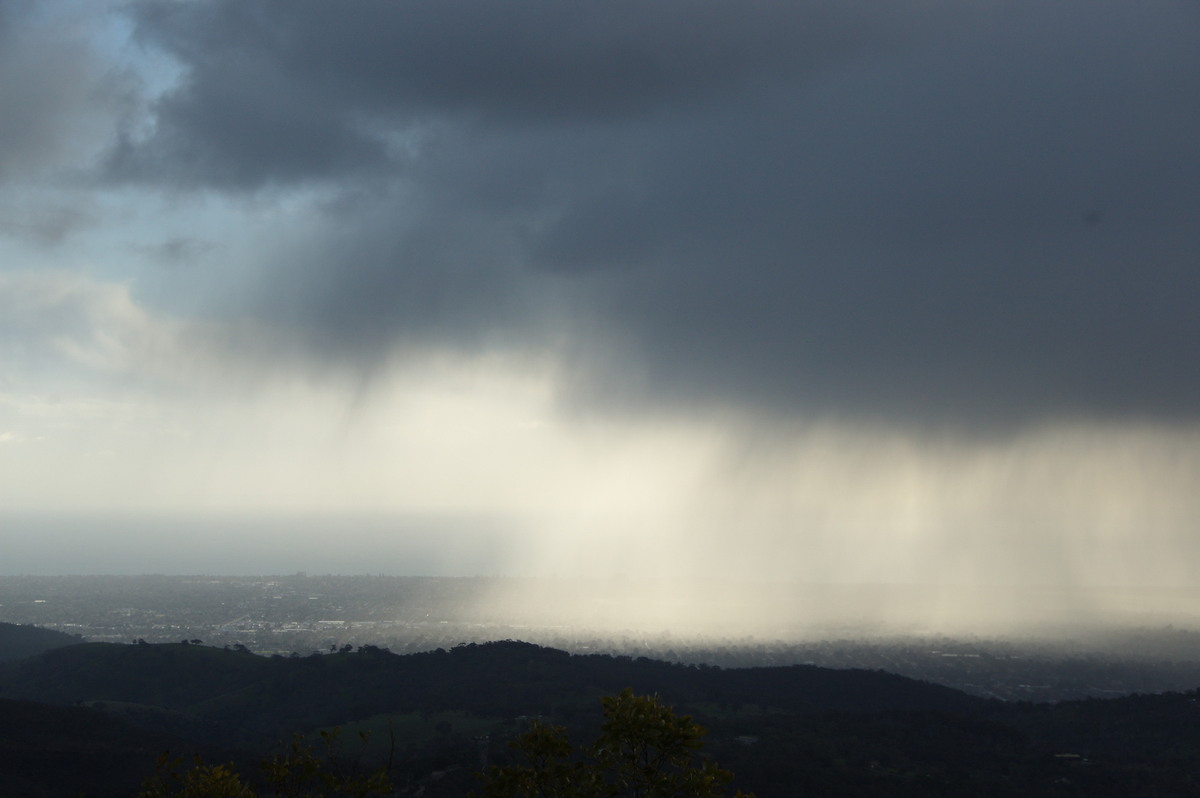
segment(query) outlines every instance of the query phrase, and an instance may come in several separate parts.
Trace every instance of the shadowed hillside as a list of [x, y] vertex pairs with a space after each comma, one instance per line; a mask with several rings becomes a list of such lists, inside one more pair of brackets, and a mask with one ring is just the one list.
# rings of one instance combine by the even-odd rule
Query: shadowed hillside
[[571, 719], [592, 712], [597, 698], [629, 686], [641, 693], [657, 693], [676, 703], [725, 705], [797, 713], [825, 711], [869, 712], [908, 709], [975, 711], [989, 703], [951, 689], [881, 672], [839, 671], [808, 666], [727, 670], [602, 655], [575, 656], [526, 643], [500, 642], [401, 656], [374, 647], [299, 658], [261, 658], [248, 653], [184, 644], [139, 645], [84, 644], [51, 651], [0, 670], [1, 696], [62, 704], [93, 702], [156, 708], [161, 725], [170, 717], [199, 730], [203, 724], [215, 738], [253, 744], [298, 730], [343, 723], [348, 719], [383, 713], [461, 711], [494, 718], [536, 715]]
[[93, 798], [134, 795], [162, 751], [169, 749], [199, 753], [209, 758], [228, 757], [227, 753], [152, 730], [95, 708], [53, 705], [0, 699], [0, 796], [87, 796]]
[[[187, 644], [85, 644], [61, 648], [0, 666], [0, 693], [9, 707], [42, 708], [40, 749], [70, 758], [128, 734], [141, 735], [113, 759], [132, 763], [131, 751], [142, 751], [147, 776], [152, 766], [151, 748], [241, 748], [237, 760], [255, 762], [296, 731], [315, 739], [318, 730], [341, 726], [346, 740], [368, 739], [354, 754], [367, 763], [393, 761], [392, 778], [401, 788], [429, 796], [466, 794], [480, 765], [512, 762], [506, 742], [519, 736], [533, 716], [566, 728], [574, 741], [592, 738], [600, 724], [599, 698], [628, 689], [656, 696], [708, 729], [704, 750], [737, 775], [737, 784], [765, 798], [810, 794], [862, 795], [1143, 796], [1185, 794], [1200, 771], [1200, 734], [1194, 693], [1069, 702], [1054, 705], [1008, 704], [878, 671], [833, 670], [810, 666], [725, 670], [603, 655], [576, 656], [530, 644], [507, 641], [401, 656], [370, 646], [305, 657], [258, 657], [246, 651]], [[9, 738], [5, 754], [29, 765], [19, 740]], [[47, 740], [71, 724], [59, 749]], [[65, 712], [86, 713], [87, 722], [72, 721]], [[118, 724], [123, 733], [105, 731], [98, 723]]]
[[80, 637], [30, 625], [19, 625], [0, 622], [0, 662], [15, 660], [35, 655], [53, 649], [81, 643]]

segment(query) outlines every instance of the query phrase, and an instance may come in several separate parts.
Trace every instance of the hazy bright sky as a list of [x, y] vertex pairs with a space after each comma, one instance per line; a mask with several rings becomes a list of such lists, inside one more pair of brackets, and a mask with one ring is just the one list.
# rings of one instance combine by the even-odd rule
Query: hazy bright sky
[[1034, 584], [1196, 584], [1200, 573], [1200, 7], [1194, 0], [845, 0], [782, 2], [479, 0], [420, 2], [0, 0], [0, 573], [112, 571], [727, 575], [777, 580]]

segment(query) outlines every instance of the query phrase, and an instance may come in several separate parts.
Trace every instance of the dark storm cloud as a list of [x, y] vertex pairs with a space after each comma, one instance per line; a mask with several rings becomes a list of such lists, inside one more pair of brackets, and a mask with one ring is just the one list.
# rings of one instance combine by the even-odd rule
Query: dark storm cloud
[[155, 129], [146, 140], [128, 134], [110, 160], [113, 176], [251, 189], [272, 182], [339, 177], [352, 170], [402, 166], [395, 141], [418, 133], [432, 118], [467, 124], [482, 118], [534, 123], [651, 113], [669, 104], [701, 101], [723, 86], [740, 88], [747, 80], [786, 77], [812, 60], [836, 31], [824, 26], [817, 37], [796, 36], [807, 20], [829, 16], [813, 3], [804, 14], [752, 3], [741, 7], [673, 2], [650, 5], [630, 1], [577, 5], [538, 0], [510, 3], [452, 0], [436, 3], [362, 2], [351, 10], [320, 2], [223, 2], [197, 4], [145, 2], [134, 5], [138, 39], [172, 54], [189, 70], [183, 85], [154, 103]]
[[[63, 6], [19, 0], [0, 0], [0, 237], [50, 248], [96, 223], [94, 202], [76, 192], [83, 164], [99, 149], [123, 104], [131, 97], [127, 76], [106, 64], [87, 41], [87, 23], [77, 23]], [[23, 265], [10, 258], [0, 269], [16, 268]], [[83, 16], [102, 10], [89, 8]]]
[[1, 0], [0, 9], [0, 187], [54, 169], [61, 169], [82, 146], [94, 117], [106, 106], [120, 101], [123, 88], [119, 75], [99, 74], [99, 62], [78, 30], [54, 18], [54, 14], [36, 3]]
[[1023, 422], [1058, 417], [1195, 417], [1200, 374], [1190, 363], [1200, 341], [1195, 309], [1200, 298], [1200, 7], [1166, 1], [867, 5], [667, 3], [363, 3], [347, 8], [323, 3], [148, 3], [135, 6], [139, 37], [172, 53], [186, 69], [182, 84], [156, 102], [151, 134], [126, 137], [108, 163], [113, 178], [241, 191], [319, 181], [345, 192], [325, 218], [334, 233], [307, 242], [273, 272], [260, 309], [309, 327], [336, 352], [379, 354], [396, 344], [483, 347], [502, 339], [523, 347], [566, 343], [578, 398], [623, 403], [672, 401], [910, 421]]

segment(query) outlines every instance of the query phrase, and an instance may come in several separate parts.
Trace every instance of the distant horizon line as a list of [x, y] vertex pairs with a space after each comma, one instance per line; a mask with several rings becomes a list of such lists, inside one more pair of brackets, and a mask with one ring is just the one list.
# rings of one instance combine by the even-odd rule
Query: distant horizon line
[[1015, 589], [1026, 591], [1101, 590], [1162, 590], [1177, 591], [1200, 590], [1200, 584], [1084, 584], [1003, 582], [973, 582], [850, 581], [798, 579], [783, 580], [776, 578], [753, 579], [737, 576], [703, 575], [687, 577], [672, 577], [626, 574], [601, 575], [579, 574], [456, 573], [353, 572], [322, 572], [303, 569], [291, 571], [259, 572], [170, 572], [164, 571], [106, 572], [58, 571], [0, 572], [0, 579], [15, 578], [148, 578], [267, 579], [290, 578], [366, 578], [543, 581], [692, 584], [717, 582], [732, 584], [792, 587], [850, 588], [976, 589], [980, 590]]

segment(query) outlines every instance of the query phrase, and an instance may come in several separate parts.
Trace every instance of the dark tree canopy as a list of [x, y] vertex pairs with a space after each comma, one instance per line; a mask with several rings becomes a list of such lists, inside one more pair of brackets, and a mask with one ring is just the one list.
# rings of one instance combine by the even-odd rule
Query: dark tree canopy
[[520, 764], [493, 768], [483, 777], [485, 798], [719, 798], [732, 780], [732, 774], [699, 755], [706, 730], [685, 715], [677, 715], [656, 696], [637, 696], [628, 687], [618, 695], [602, 698], [604, 720], [597, 740], [575, 756], [565, 728], [533, 721], [528, 731], [511, 744], [523, 760]]

